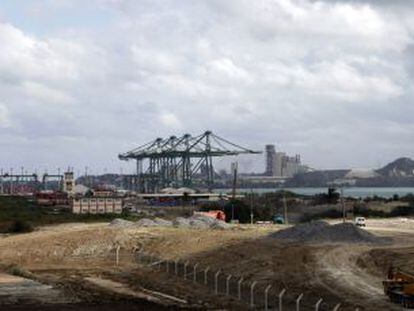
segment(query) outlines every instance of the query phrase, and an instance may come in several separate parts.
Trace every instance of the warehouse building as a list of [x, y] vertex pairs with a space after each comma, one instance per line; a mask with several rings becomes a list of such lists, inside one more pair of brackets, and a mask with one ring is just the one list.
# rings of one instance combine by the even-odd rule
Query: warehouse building
[[74, 198], [72, 201], [72, 212], [75, 214], [106, 214], [111, 213], [118, 214], [122, 213], [122, 205], [123, 203], [122, 198], [116, 197], [83, 197], [81, 198]]

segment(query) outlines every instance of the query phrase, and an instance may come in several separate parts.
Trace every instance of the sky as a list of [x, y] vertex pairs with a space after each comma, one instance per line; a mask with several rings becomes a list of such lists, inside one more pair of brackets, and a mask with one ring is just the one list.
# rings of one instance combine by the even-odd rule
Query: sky
[[[83, 171], [86, 165], [91, 173], [131, 171], [135, 164], [118, 160], [118, 154], [160, 137], [189, 133], [196, 135], [208, 130], [250, 149], [263, 150], [265, 144], [275, 144], [277, 150], [302, 155], [302, 162], [316, 169], [351, 168], [377, 168], [401, 156], [414, 157], [414, 89], [414, 45], [414, 1], [405, 1], [217, 0], [183, 0], [179, 1], [157, 0], [1, 0], [0, 10], [0, 169], [53, 170], [57, 168], [75, 167], [75, 172]], [[239, 157], [241, 172], [264, 171], [264, 155]], [[216, 168], [230, 168], [227, 160], [217, 159]]]

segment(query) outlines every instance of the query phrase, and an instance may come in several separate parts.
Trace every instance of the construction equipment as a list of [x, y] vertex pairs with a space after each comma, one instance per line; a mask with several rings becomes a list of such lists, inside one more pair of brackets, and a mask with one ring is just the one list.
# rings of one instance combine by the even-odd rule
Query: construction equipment
[[262, 152], [248, 149], [227, 140], [216, 135], [210, 131], [207, 131], [195, 137], [187, 134], [180, 137], [172, 136], [166, 139], [158, 138], [150, 142], [128, 152], [119, 155], [119, 159], [124, 160], [136, 160], [136, 177], [133, 181], [135, 187], [138, 192], [147, 193], [157, 193], [160, 189], [168, 187], [191, 187], [194, 182], [206, 186], [210, 191], [213, 188], [215, 173], [213, 166], [213, 158], [227, 156], [236, 156], [242, 154], [259, 154]]
[[394, 273], [393, 268], [390, 268], [387, 280], [383, 281], [384, 293], [389, 297], [392, 302], [397, 303], [401, 305], [405, 308], [414, 308], [414, 276], [397, 269]]

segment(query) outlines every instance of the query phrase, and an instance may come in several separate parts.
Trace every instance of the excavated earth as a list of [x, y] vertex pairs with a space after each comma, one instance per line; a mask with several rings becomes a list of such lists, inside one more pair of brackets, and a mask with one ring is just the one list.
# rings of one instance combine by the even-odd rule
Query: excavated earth
[[[272, 285], [270, 293], [274, 298], [283, 288], [287, 289], [285, 297], [287, 311], [293, 307], [292, 302], [300, 293], [304, 294], [301, 310], [314, 310], [314, 303], [323, 297], [322, 310], [331, 310], [340, 302], [342, 310], [400, 310], [399, 306], [389, 303], [382, 291], [382, 280], [390, 263], [413, 273], [414, 233], [410, 226], [390, 226], [383, 222], [367, 221], [368, 230], [357, 229], [357, 238], [337, 238], [309, 239], [303, 244], [303, 238], [290, 239], [280, 238], [287, 233], [281, 230], [298, 230], [281, 226], [235, 226], [227, 230], [199, 229], [158, 225], [146, 227], [140, 226], [97, 224], [68, 224], [43, 228], [33, 233], [0, 237], [0, 293], [7, 291], [7, 295], [0, 296], [0, 310], [103, 310], [219, 309], [248, 310], [248, 305], [222, 295], [216, 296], [213, 291], [200, 284], [195, 284], [138, 263], [134, 259], [134, 251], [143, 250], [165, 260], [180, 260], [199, 264], [200, 269], [208, 267], [213, 271], [221, 270], [224, 275], [232, 274], [234, 278], [244, 277], [246, 283], [257, 281], [257, 291], [261, 291], [267, 285]], [[348, 235], [356, 230], [348, 226], [340, 232]], [[115, 250], [120, 247], [118, 266], [115, 260]], [[387, 237], [389, 244], [378, 243]], [[362, 235], [364, 243], [359, 243]]]

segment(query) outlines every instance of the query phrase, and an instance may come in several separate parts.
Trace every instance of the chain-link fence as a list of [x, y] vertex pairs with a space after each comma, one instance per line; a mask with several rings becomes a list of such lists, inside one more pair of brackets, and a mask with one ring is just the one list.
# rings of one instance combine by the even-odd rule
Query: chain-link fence
[[137, 262], [157, 270], [191, 282], [203, 285], [213, 293], [217, 295], [225, 295], [239, 300], [245, 303], [253, 309], [262, 310], [291, 310], [304, 311], [308, 310], [323, 311], [339, 311], [341, 307], [340, 303], [333, 305], [326, 302], [321, 298], [317, 298], [301, 293], [288, 290], [282, 286], [284, 284], [268, 283], [263, 281], [247, 280], [241, 275], [233, 275], [221, 270], [216, 270], [211, 267], [203, 266], [196, 262], [192, 262], [183, 260], [164, 260], [154, 255], [141, 250], [135, 253], [134, 257]]

